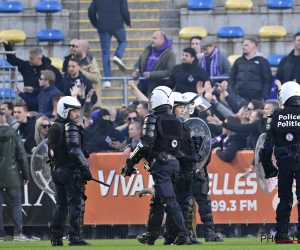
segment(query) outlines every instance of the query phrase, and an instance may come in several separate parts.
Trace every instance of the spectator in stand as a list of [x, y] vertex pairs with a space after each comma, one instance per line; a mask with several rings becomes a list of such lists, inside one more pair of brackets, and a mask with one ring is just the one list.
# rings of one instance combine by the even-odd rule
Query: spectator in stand
[[245, 124], [249, 123], [249, 119], [248, 119], [246, 114], [247, 112], [247, 106], [242, 106], [237, 113], [232, 116], [234, 116], [238, 117], [240, 119], [241, 123], [241, 124]]
[[193, 36], [190, 40], [190, 47], [194, 49], [196, 53], [196, 57], [198, 60], [198, 64], [201, 66], [203, 56], [204, 56], [201, 50], [201, 43], [202, 37], [198, 36]]
[[294, 48], [290, 53], [281, 60], [276, 74], [276, 79], [277, 79], [282, 83], [284, 83], [290, 81], [295, 81], [300, 84], [300, 33], [298, 33], [294, 35], [294, 37], [293, 44]]
[[40, 86], [42, 88], [39, 94], [35, 97], [24, 94], [26, 93], [21, 92], [19, 88], [16, 85], [14, 88], [15, 92], [26, 102], [27, 106], [33, 107], [37, 106], [38, 108], [38, 112], [50, 117], [52, 116], [53, 109], [52, 100], [52, 96], [61, 92], [60, 91], [54, 84], [55, 82], [55, 74], [50, 70], [43, 70], [42, 72], [41, 70], [41, 75], [39, 80]]
[[25, 142], [24, 145], [26, 152], [28, 155], [32, 155], [34, 152], [38, 144], [40, 144], [43, 140], [47, 138], [48, 132], [51, 125], [51, 123], [50, 119], [45, 116], [42, 116], [36, 120], [35, 127], [35, 133], [30, 135], [27, 137]]
[[57, 114], [57, 105], [59, 100], [64, 96], [66, 96], [62, 93], [60, 92], [52, 96], [52, 104], [53, 108], [52, 115], [50, 117], [52, 120]]
[[5, 114], [6, 120], [6, 121], [10, 126], [16, 130], [18, 129], [19, 125], [19, 123], [18, 123], [13, 115], [13, 107], [14, 109], [13, 103], [9, 102], [3, 102], [1, 106], [1, 111]]
[[[29, 51], [29, 60], [25, 61], [17, 57], [13, 54], [7, 54], [6, 56], [9, 63], [14, 66], [17, 66], [19, 71], [23, 77], [24, 85], [24, 91], [27, 95], [36, 96], [40, 93], [41, 88], [39, 84], [39, 80], [41, 76], [41, 70], [51, 70], [55, 75], [55, 84], [59, 82], [62, 78], [61, 74], [58, 69], [51, 65], [51, 60], [43, 55], [43, 52], [41, 48], [34, 48]], [[0, 42], [4, 44], [5, 51], [13, 51], [12, 46], [6, 40], [2, 39]]]
[[[91, 23], [97, 30], [99, 35], [101, 48], [102, 52], [102, 61], [104, 72], [104, 77], [111, 77], [110, 54], [110, 47], [111, 37], [113, 36], [116, 38], [118, 45], [113, 58], [113, 63], [117, 65], [121, 71], [125, 71], [126, 67], [122, 61], [122, 60], [127, 43], [126, 36], [126, 31], [124, 27], [124, 23], [131, 28], [132, 24], [131, 23], [127, 0], [93, 0], [91, 4], [88, 9], [88, 15]], [[111, 87], [111, 81], [105, 81], [102, 86], [107, 88]]]
[[88, 53], [89, 51], [89, 43], [85, 40], [78, 40], [75, 44], [75, 50], [74, 57], [80, 58], [81, 62], [81, 67], [80, 71], [84, 74], [83, 75], [89, 79], [96, 91], [96, 95], [100, 97], [101, 95], [101, 74], [99, 68], [98, 62], [96, 61], [95, 57]]
[[96, 126], [92, 132], [87, 134], [85, 134], [85, 145], [87, 149], [90, 153], [94, 152], [109, 151], [117, 151], [120, 149], [121, 143], [124, 139], [124, 138], [119, 130], [114, 129], [112, 122], [110, 120], [110, 115], [107, 109], [101, 109], [98, 113]]
[[[65, 77], [62, 80], [59, 84], [58, 87], [62, 93], [66, 96], [71, 96], [71, 89], [74, 87], [81, 89], [80, 94], [81, 95], [76, 97], [80, 102], [82, 106], [84, 105], [85, 101], [85, 99], [89, 91], [93, 88], [92, 84], [88, 78], [82, 73], [81, 68], [81, 62], [78, 58], [74, 57], [76, 58], [70, 58], [69, 61], [68, 68], [69, 74]], [[94, 93], [91, 100], [92, 106], [96, 103], [98, 98], [96, 94]]]
[[127, 107], [124, 111], [124, 122], [126, 122], [122, 125], [115, 128], [120, 131], [121, 131], [121, 134], [126, 138], [128, 138], [129, 134], [128, 129], [129, 129], [129, 125], [134, 122], [138, 120], [138, 114], [135, 108]]
[[129, 137], [122, 142], [120, 149], [120, 151], [123, 151], [124, 158], [129, 157], [130, 153], [133, 152], [140, 140], [141, 135], [142, 131], [142, 126], [141, 122], [134, 122], [129, 125]]
[[257, 51], [257, 41], [253, 38], [246, 38], [243, 43], [243, 55], [235, 61], [230, 73], [229, 85], [236, 95], [245, 100], [249, 101], [254, 99], [258, 100], [263, 101], [267, 99], [270, 93], [273, 80], [270, 65], [267, 59], [263, 58], [262, 54]]
[[14, 241], [24, 241], [29, 240], [26, 236], [22, 234], [22, 211], [21, 188], [21, 182], [23, 185], [27, 185], [30, 177], [29, 172], [29, 168], [26, 153], [21, 139], [14, 129], [7, 124], [5, 114], [0, 111], [0, 181], [0, 240], [4, 240], [6, 232], [4, 231], [2, 214], [3, 208], [3, 193], [6, 192], [10, 200], [13, 221], [14, 231]]
[[108, 110], [110, 115], [110, 119], [113, 124], [114, 128], [115, 127], [117, 126], [116, 119], [116, 113], [117, 113], [116, 109], [112, 106], [108, 106], [107, 109]]
[[79, 39], [72, 39], [69, 43], [69, 48], [70, 54], [68, 56], [64, 57], [63, 67], [62, 70], [63, 76], [66, 76], [68, 73], [68, 65], [69, 59], [73, 57], [75, 53], [75, 49], [76, 43], [78, 40]]
[[279, 107], [278, 103], [274, 102], [266, 102], [264, 106], [263, 113], [264, 111], [263, 118], [265, 119], [265, 123], [267, 119], [269, 114], [274, 110], [274, 109]]
[[197, 84], [203, 84], [205, 82], [210, 80], [208, 73], [203, 69], [199, 66], [198, 61], [195, 50], [189, 47], [184, 49], [183, 50], [182, 60], [182, 64], [175, 65], [172, 70], [169, 80], [168, 85], [171, 89], [175, 89], [175, 91], [181, 93], [190, 92], [197, 93]]
[[216, 46], [216, 42], [214, 38], [210, 36], [203, 38], [201, 42], [201, 51], [203, 51], [204, 55], [202, 58], [201, 67], [208, 73], [210, 77], [221, 76], [229, 76], [231, 68], [230, 62], [229, 61], [226, 55], [219, 51], [219, 50]]
[[[219, 143], [213, 145], [214, 149], [213, 150], [216, 154], [222, 161], [229, 162], [233, 160], [235, 156], [237, 151], [242, 149], [245, 148], [245, 140], [246, 136], [241, 134], [238, 134], [229, 130], [225, 128], [222, 128], [222, 133], [226, 135], [226, 137], [220, 137], [222, 138]], [[238, 117], [230, 116], [226, 118], [225, 122], [227, 122], [231, 124], [236, 124], [240, 125], [240, 121]], [[209, 116], [207, 119], [209, 120]]]
[[142, 93], [147, 96], [151, 93], [153, 89], [159, 86], [167, 86], [167, 81], [162, 79], [170, 76], [172, 69], [176, 62], [176, 58], [174, 53], [171, 48], [171, 41], [168, 39], [163, 31], [155, 31], [152, 36], [152, 40], [151, 45], [147, 46], [142, 53], [134, 66], [135, 71], [131, 74], [133, 78], [137, 78], [141, 76], [146, 78], [146, 80], [141, 80], [138, 86]]
[[36, 118], [34, 116], [30, 117], [28, 115], [28, 108], [25, 102], [19, 102], [14, 105], [14, 116], [16, 120], [19, 124], [19, 126], [17, 130], [17, 132], [21, 137], [23, 141], [24, 143], [25, 141], [25, 137], [26, 139], [29, 135], [34, 134]]
[[148, 106], [148, 102], [146, 101], [140, 101], [138, 105], [136, 111], [137, 109], [138, 116], [142, 121], [142, 125], [143, 123], [143, 122], [146, 116], [149, 115], [150, 111], [149, 113]]

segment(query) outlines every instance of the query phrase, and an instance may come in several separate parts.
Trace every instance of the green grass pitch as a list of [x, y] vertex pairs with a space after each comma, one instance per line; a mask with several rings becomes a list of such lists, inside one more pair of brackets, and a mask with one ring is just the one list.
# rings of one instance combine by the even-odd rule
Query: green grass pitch
[[[111, 240], [86, 240], [93, 245], [87, 249], [120, 250], [140, 250], [151, 247], [151, 249], [156, 250], [168, 249], [172, 248], [181, 249], [197, 250], [202, 248], [208, 250], [263, 250], [286, 249], [290, 250], [295, 249], [300, 249], [300, 245], [295, 242], [292, 244], [280, 244], [261, 242], [259, 238], [225, 238], [223, 242], [205, 243], [203, 239], [198, 239], [204, 244], [200, 245], [178, 246], [164, 246], [162, 239], [157, 240], [154, 246], [146, 246], [139, 243], [133, 239]], [[50, 241], [42, 241], [30, 241], [24, 242], [4, 241], [0, 242], [0, 249], [18, 250], [20, 249], [37, 250], [41, 249], [44, 250], [68, 248], [73, 248], [68, 246], [68, 241], [64, 241], [64, 246], [62, 247], [53, 248], [50, 244]], [[88, 247], [75, 247], [75, 249], [85, 249]]]

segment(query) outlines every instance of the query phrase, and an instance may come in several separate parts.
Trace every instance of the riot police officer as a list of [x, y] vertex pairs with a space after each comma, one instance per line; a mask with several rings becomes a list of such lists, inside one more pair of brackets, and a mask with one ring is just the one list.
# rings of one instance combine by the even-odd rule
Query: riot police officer
[[155, 193], [151, 200], [150, 207], [150, 211], [147, 228], [147, 232], [141, 235], [137, 236], [137, 240], [142, 244], [153, 245], [158, 237], [158, 232], [161, 226], [165, 212], [178, 233], [174, 243], [176, 245], [182, 245], [191, 244], [187, 232], [181, 210], [177, 202], [173, 184], [179, 172], [179, 164], [176, 158], [181, 144], [183, 131], [181, 123], [171, 112], [174, 102], [174, 96], [172, 90], [165, 86], [159, 86], [153, 90], [149, 98], [149, 105], [152, 109], [154, 113], [145, 117], [141, 140], [132, 154], [126, 161], [126, 163], [121, 170], [122, 176], [130, 176], [134, 170], [134, 165], [138, 163], [144, 156], [150, 164], [152, 177], [154, 182]]
[[51, 231], [51, 242], [52, 246], [63, 246], [62, 239], [64, 227], [64, 222], [68, 213], [69, 223], [70, 227], [68, 230], [69, 241], [69, 246], [90, 246], [82, 237], [83, 216], [85, 209], [85, 201], [87, 197], [84, 195], [86, 181], [92, 179], [87, 160], [88, 153], [84, 154], [84, 149], [82, 145], [83, 139], [83, 128], [77, 124], [80, 115], [78, 111], [82, 108], [80, 102], [74, 97], [67, 96], [60, 99], [57, 108], [58, 117], [50, 128], [48, 136], [48, 153], [52, 170], [52, 177], [56, 190], [56, 206], [52, 216]]
[[[198, 205], [198, 212], [204, 227], [204, 234], [205, 242], [224, 242], [220, 237], [216, 235], [214, 228], [213, 213], [212, 215], [210, 195], [208, 195], [209, 189], [209, 179], [207, 171], [207, 167], [210, 162], [211, 156], [211, 151], [208, 158], [203, 168], [199, 171], [196, 169], [194, 169], [192, 185], [192, 193], [194, 198]], [[201, 98], [197, 98], [197, 94], [190, 92], [189, 92], [182, 94], [188, 102], [191, 102], [190, 107], [190, 115], [194, 114], [195, 110], [202, 111], [207, 109], [211, 106], [205, 99]], [[199, 138], [198, 140], [198, 146], [199, 144]]]
[[[300, 191], [299, 187], [300, 179], [300, 99], [300, 87], [298, 83], [294, 82], [285, 82], [282, 86], [279, 93], [279, 105], [285, 107], [281, 109], [275, 108], [268, 116], [266, 130], [267, 135], [262, 149], [259, 151], [260, 160], [263, 166], [265, 173], [265, 178], [270, 178], [278, 175], [278, 196], [280, 200], [276, 210], [276, 228], [275, 243], [293, 243], [288, 236], [288, 228], [293, 201], [292, 185], [294, 177], [296, 181], [296, 194], [298, 202], [298, 223], [300, 223]], [[276, 167], [273, 164], [271, 159], [274, 145], [275, 147], [274, 152], [277, 162], [278, 172]], [[300, 225], [298, 225], [298, 244], [300, 241]]]
[[[200, 161], [202, 157], [199, 153], [200, 144], [199, 142], [199, 138], [192, 138], [190, 129], [183, 119], [186, 113], [186, 108], [190, 108], [185, 106], [188, 104], [182, 93], [174, 92], [174, 101], [173, 112], [178, 120], [182, 123], [183, 127], [183, 137], [178, 157], [180, 167], [180, 171], [179, 178], [177, 182], [174, 187], [178, 202], [182, 212], [185, 222], [186, 227], [188, 231], [191, 243], [194, 244], [202, 244], [192, 237], [192, 219], [193, 205], [194, 203], [192, 195], [192, 179], [193, 173], [194, 163]], [[175, 233], [167, 215], [166, 224], [166, 231], [164, 234], [165, 240], [163, 245], [168, 245], [173, 244], [175, 239], [174, 237]]]

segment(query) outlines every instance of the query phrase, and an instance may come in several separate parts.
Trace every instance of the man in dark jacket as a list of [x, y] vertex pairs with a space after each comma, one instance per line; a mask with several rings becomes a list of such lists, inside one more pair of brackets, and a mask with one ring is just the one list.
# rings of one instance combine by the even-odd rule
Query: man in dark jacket
[[52, 97], [56, 94], [60, 92], [60, 90], [55, 86], [54, 85], [55, 81], [55, 77], [54, 73], [50, 70], [44, 70], [42, 71], [41, 72], [41, 76], [39, 80], [42, 89], [38, 95], [37, 97], [29, 96], [22, 92], [20, 92], [19, 88], [15, 86], [15, 92], [25, 101], [27, 105], [32, 107], [37, 106], [38, 108], [38, 112], [50, 117], [52, 116], [53, 108], [52, 101]]
[[[21, 183], [27, 185], [29, 181], [29, 168], [26, 153], [21, 139], [14, 129], [7, 124], [5, 114], [0, 111], [0, 239], [4, 240], [5, 232], [3, 226], [3, 220], [2, 216], [3, 206], [3, 192], [5, 191], [9, 197], [11, 202], [11, 206], [14, 228], [14, 241], [24, 241], [29, 239], [22, 234], [22, 220]], [[21, 175], [19, 174], [21, 169]]]
[[167, 86], [167, 81], [162, 79], [170, 76], [172, 69], [176, 62], [176, 58], [174, 53], [171, 48], [171, 42], [166, 36], [164, 32], [160, 31], [155, 31], [152, 36], [151, 45], [147, 46], [142, 53], [134, 66], [135, 71], [132, 73], [132, 77], [137, 78], [141, 76], [146, 78], [146, 80], [140, 81], [139, 86], [138, 86], [140, 90], [144, 95], [148, 96], [156, 87], [161, 86]]
[[300, 83], [300, 70], [299, 72], [300, 66], [300, 33], [298, 33], [294, 35], [294, 39], [293, 43], [294, 45], [294, 49], [286, 56], [281, 60], [276, 74], [276, 79], [280, 80], [282, 84], [289, 81], [293, 81], [296, 80], [296, 82]]
[[270, 65], [267, 59], [263, 58], [261, 53], [256, 50], [257, 45], [257, 41], [252, 38], [246, 38], [243, 43], [243, 56], [239, 58], [235, 61], [230, 73], [229, 84], [231, 88], [237, 95], [246, 100], [249, 101], [254, 99], [259, 100], [266, 100], [270, 93], [273, 80]]
[[[89, 79], [85, 76], [83, 74], [80, 70], [81, 68], [81, 60], [75, 57], [69, 59], [68, 68], [69, 74], [65, 77], [62, 80], [58, 85], [59, 90], [66, 96], [71, 96], [71, 92], [70, 91], [74, 86], [78, 88], [84, 88], [80, 90], [80, 95], [77, 96], [77, 98], [80, 102], [82, 106], [84, 105], [86, 97], [91, 89], [93, 88], [91, 83]], [[91, 98], [91, 104], [94, 105], [97, 101], [97, 96], [94, 92]]]
[[[88, 14], [91, 24], [98, 30], [100, 41], [102, 53], [102, 60], [104, 71], [104, 77], [111, 77], [110, 58], [110, 47], [111, 37], [114, 36], [117, 40], [118, 45], [113, 58], [113, 62], [118, 66], [121, 71], [125, 71], [126, 67], [121, 59], [122, 59], [127, 43], [126, 36], [126, 32], [124, 26], [124, 22], [127, 26], [131, 27], [130, 15], [128, 8], [127, 0], [93, 0], [88, 10]], [[110, 87], [110, 82], [106, 81], [103, 86], [106, 87]]]
[[173, 67], [171, 75], [169, 79], [168, 85], [171, 89], [175, 88], [176, 92], [184, 93], [189, 92], [197, 93], [196, 86], [199, 81], [203, 82], [210, 81], [208, 73], [203, 69], [199, 66], [198, 61], [195, 50], [191, 48], [185, 48], [183, 51], [182, 60], [182, 64], [179, 64]]
[[[9, 63], [14, 66], [18, 66], [18, 70], [23, 77], [24, 83], [24, 91], [27, 95], [36, 96], [38, 95], [41, 89], [39, 85], [39, 79], [41, 76], [41, 70], [50, 70], [54, 72], [56, 81], [57, 84], [62, 78], [61, 74], [58, 69], [51, 65], [51, 60], [44, 56], [41, 48], [34, 48], [29, 51], [29, 60], [25, 61], [17, 57], [13, 54], [7, 54], [6, 56]], [[6, 40], [2, 39], [0, 42], [4, 44], [5, 51], [13, 51], [12, 46]], [[28, 110], [33, 110], [30, 106]]]
[[72, 58], [75, 53], [76, 49], [75, 51], [76, 42], [79, 40], [77, 39], [72, 39], [69, 43], [69, 49], [70, 53], [69, 55], [64, 57], [62, 72], [63, 76], [66, 76], [68, 73], [68, 63], [70, 58]]
[[27, 116], [28, 114], [28, 108], [25, 102], [19, 102], [14, 105], [14, 116], [17, 122], [20, 124], [17, 130], [17, 133], [20, 135], [22, 140], [24, 140], [30, 135], [34, 134], [36, 118]]

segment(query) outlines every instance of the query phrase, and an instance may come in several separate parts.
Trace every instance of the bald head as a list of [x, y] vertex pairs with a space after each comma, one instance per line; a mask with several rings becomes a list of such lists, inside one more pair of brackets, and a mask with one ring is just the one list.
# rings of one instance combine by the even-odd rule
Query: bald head
[[74, 55], [79, 58], [81, 59], [85, 58], [89, 50], [89, 43], [85, 40], [84, 40], [80, 39], [82, 40], [77, 40], [75, 43], [75, 51]]
[[156, 50], [157, 50], [163, 45], [167, 38], [166, 37], [165, 33], [162, 31], [155, 31], [152, 36], [151, 46]]
[[76, 41], [77, 43], [78, 39], [72, 39], [69, 44], [69, 50], [71, 55], [74, 55], [75, 51]]

